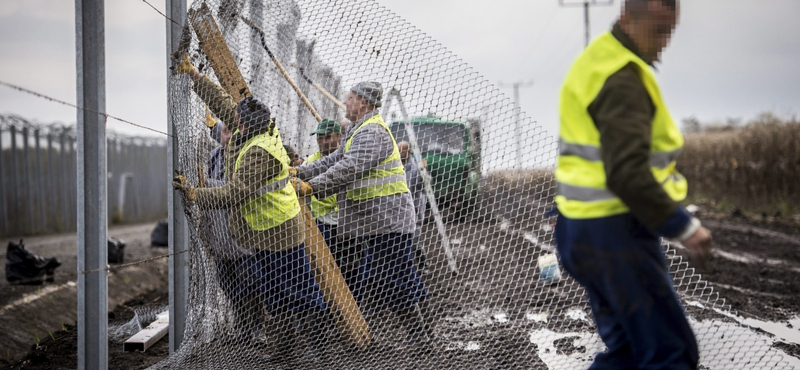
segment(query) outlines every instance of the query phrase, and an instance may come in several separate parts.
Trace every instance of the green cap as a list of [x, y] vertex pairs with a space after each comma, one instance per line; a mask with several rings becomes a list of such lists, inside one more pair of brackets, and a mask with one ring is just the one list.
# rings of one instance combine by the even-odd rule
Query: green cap
[[341, 133], [341, 124], [334, 120], [326, 118], [319, 122], [316, 130], [311, 133], [312, 136], [316, 134], [325, 135], [332, 133]]

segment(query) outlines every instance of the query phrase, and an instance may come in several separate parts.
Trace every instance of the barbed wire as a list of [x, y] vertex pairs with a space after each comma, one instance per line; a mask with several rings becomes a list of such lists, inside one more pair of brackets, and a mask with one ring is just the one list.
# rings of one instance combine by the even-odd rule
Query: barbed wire
[[102, 112], [89, 108], [80, 106], [58, 99], [49, 96], [23, 87], [2, 81], [0, 81], [0, 85], [16, 90], [53, 102], [101, 115], [133, 126], [151, 131], [170, 137], [176, 137], [166, 132], [165, 132], [142, 125]]
[[107, 271], [111, 272], [115, 270], [136, 265], [142, 264], [177, 255], [178, 255], [192, 251], [191, 247], [188, 249], [183, 251], [158, 255], [145, 259], [132, 262], [112, 265], [107, 265], [106, 267], [102, 268], [87, 270], [72, 272], [66, 272], [58, 273], [48, 276], [16, 280], [8, 285], [0, 287], [0, 289], [7, 289], [21, 286], [25, 286], [25, 284], [35, 282], [41, 282], [45, 278], [71, 278], [96, 272]]
[[169, 17], [161, 11], [147, 1], [145, 0], [141, 0], [148, 5], [159, 14], [168, 20], [175, 24], [179, 26], [183, 26], [180, 23], [176, 21]]

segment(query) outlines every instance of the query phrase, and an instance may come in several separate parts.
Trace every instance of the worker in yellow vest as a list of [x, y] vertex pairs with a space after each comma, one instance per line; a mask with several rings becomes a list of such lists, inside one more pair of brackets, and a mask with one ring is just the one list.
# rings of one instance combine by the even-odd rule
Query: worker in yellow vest
[[[347, 284], [353, 289], [357, 277], [359, 260], [357, 250], [357, 244], [346, 240], [341, 240], [338, 236], [337, 228], [338, 220], [338, 211], [337, 196], [334, 194], [322, 199], [312, 196], [311, 211], [316, 220], [316, 224], [328, 245]], [[342, 135], [342, 127], [340, 123], [331, 119], [323, 119], [311, 134], [315, 135], [319, 150], [307, 158], [305, 163], [310, 163], [321, 159], [329, 155], [339, 148]]]
[[[225, 183], [218, 187], [196, 188], [188, 184], [186, 177], [179, 175], [173, 179], [173, 186], [183, 192], [186, 207], [197, 206], [200, 210], [228, 209], [228, 230], [212, 230], [217, 233], [230, 232], [239, 246], [251, 250], [252, 254], [237, 260], [236, 270], [241, 274], [237, 286], [221, 288], [241, 293], [242, 297], [255, 296], [262, 300], [275, 320], [274, 325], [281, 338], [276, 356], [288, 360], [294, 359], [293, 352], [296, 346], [295, 327], [305, 321], [311, 324], [313, 329], [329, 329], [332, 325], [321, 324], [328, 316], [326, 312], [327, 306], [312, 272], [303, 241], [303, 232], [297, 195], [289, 179], [290, 160], [284, 148], [279, 130], [266, 105], [252, 97], [243, 98], [237, 103], [226, 91], [207, 76], [200, 74], [186, 59], [176, 70], [189, 74], [194, 83], [194, 91], [206, 102], [213, 113], [235, 128], [226, 148], [224, 159]], [[312, 331], [313, 341], [324, 341], [324, 331]], [[254, 313], [254, 320], [263, 319], [263, 311]], [[325, 343], [314, 343], [315, 348]]]
[[346, 102], [346, 118], [352, 122], [342, 137], [342, 145], [331, 154], [297, 168], [297, 176], [306, 182], [304, 187], [321, 199], [336, 194], [338, 205], [338, 233], [340, 238], [357, 243], [360, 260], [358, 279], [352, 290], [362, 309], [367, 315], [387, 308], [397, 313], [408, 334], [407, 340], [410, 345], [428, 338], [418, 304], [427, 294], [413, 261], [413, 237], [416, 225], [415, 210], [396, 142], [378, 110], [381, 105], [383, 90], [378, 82], [361, 82], [352, 87]]
[[681, 241], [693, 258], [703, 258], [711, 251], [710, 233], [679, 204], [687, 195], [686, 179], [676, 170], [676, 160], [684, 139], [669, 114], [652, 69], [670, 39], [678, 20], [678, 0], [625, 0], [620, 18], [611, 31], [596, 38], [575, 61], [568, 73], [560, 94], [560, 139], [556, 173], [558, 185], [556, 200], [559, 213], [555, 233], [558, 251], [564, 268], [586, 289], [598, 331], [609, 350], [597, 355], [591, 369], [696, 369], [698, 362], [697, 343], [674, 288], [659, 237]]

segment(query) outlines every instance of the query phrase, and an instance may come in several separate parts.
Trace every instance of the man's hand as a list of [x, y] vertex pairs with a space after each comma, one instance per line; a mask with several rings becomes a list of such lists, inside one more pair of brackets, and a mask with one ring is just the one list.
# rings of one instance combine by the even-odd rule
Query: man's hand
[[176, 175], [173, 179], [172, 186], [177, 190], [179, 190], [184, 193], [186, 200], [189, 205], [195, 201], [196, 197], [196, 189], [189, 185], [186, 178], [180, 171], [176, 170], [175, 173]]
[[183, 54], [178, 61], [176, 59], [177, 64], [173, 68], [176, 74], [180, 75], [183, 74], [188, 73], [196, 69], [191, 62], [190, 58], [188, 54]]
[[309, 196], [313, 194], [313, 189], [310, 183], [302, 181], [296, 178], [291, 178], [290, 180], [294, 188], [298, 195], [303, 196]]
[[683, 246], [687, 248], [691, 260], [698, 262], [701, 266], [705, 267], [712, 248], [712, 240], [711, 233], [705, 228], [700, 226], [695, 233], [688, 238], [682, 241]]
[[297, 173], [298, 173], [296, 168], [294, 167], [289, 167], [289, 175], [292, 177], [297, 177]]
[[178, 75], [186, 74], [188, 73], [193, 81], [197, 81], [201, 76], [200, 72], [195, 68], [191, 62], [190, 58], [188, 54], [184, 54], [180, 58], [180, 62], [173, 67], [174, 72]]

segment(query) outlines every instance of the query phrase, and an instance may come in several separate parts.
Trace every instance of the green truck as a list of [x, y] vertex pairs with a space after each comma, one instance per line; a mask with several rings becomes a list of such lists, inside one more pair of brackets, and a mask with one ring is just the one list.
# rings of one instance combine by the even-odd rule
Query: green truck
[[[438, 206], [446, 217], [451, 219], [464, 217], [479, 202], [481, 178], [481, 131], [479, 119], [470, 119], [466, 121], [449, 120], [430, 114], [426, 116], [410, 118], [422, 156], [427, 165], [427, 170], [431, 177], [431, 183]], [[390, 128], [397, 142], [409, 140], [404, 121], [396, 120], [391, 123]]]

